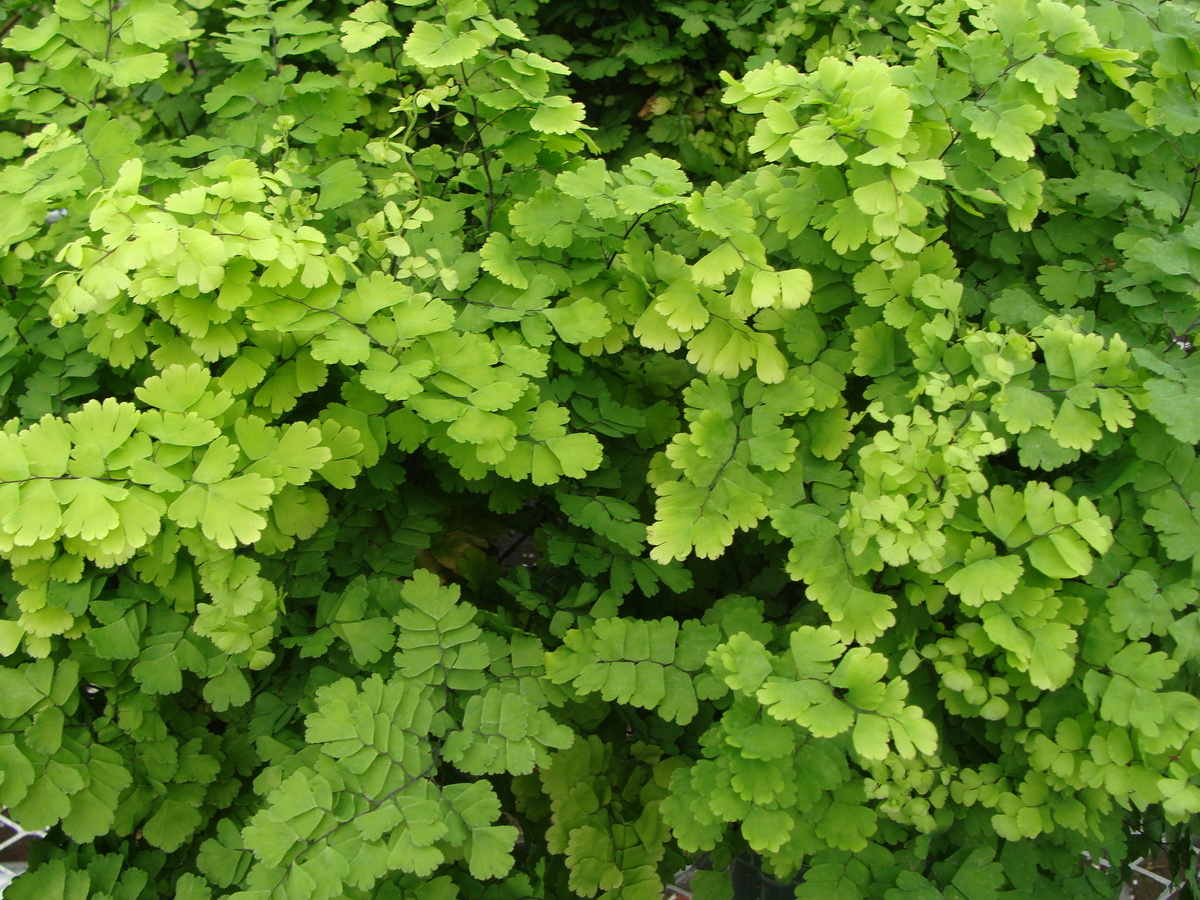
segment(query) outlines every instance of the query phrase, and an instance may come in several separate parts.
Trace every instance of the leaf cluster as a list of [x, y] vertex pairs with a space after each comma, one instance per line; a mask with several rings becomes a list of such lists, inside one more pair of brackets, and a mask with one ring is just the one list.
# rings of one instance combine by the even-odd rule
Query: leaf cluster
[[697, 898], [731, 897], [733, 861], [754, 858], [804, 900], [1016, 900], [1113, 894], [1124, 864], [1161, 845], [1190, 848], [1200, 810], [1200, 199], [1200, 14], [1194, 0], [963, 0], [954, 2], [503, 0], [21, 0], [0, 23], [0, 806], [26, 828], [48, 830], [13, 898], [468, 900], [580, 897], [655, 899], [676, 872], [700, 861]]

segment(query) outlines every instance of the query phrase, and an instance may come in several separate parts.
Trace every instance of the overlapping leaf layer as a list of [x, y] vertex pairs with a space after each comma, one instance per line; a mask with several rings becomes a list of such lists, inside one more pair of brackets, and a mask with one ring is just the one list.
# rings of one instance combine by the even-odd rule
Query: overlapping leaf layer
[[1154, 845], [1189, 846], [1200, 812], [1200, 273], [1200, 9], [1193, 0], [798, 0], [794, 2], [559, 0], [18, 0], [0, 23], [0, 806], [27, 828], [48, 830], [14, 899], [509, 900], [579, 896], [655, 900], [673, 872], [697, 863], [696, 898], [728, 899], [735, 856], [798, 886], [799, 900], [1030, 900], [1111, 896], [1124, 863]]

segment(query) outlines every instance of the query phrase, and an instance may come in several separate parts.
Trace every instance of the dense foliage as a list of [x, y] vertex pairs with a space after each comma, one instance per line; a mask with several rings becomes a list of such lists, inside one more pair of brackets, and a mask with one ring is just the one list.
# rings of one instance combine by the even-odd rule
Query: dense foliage
[[638, 0], [23, 0], [8, 3], [0, 61], [0, 555], [0, 804], [26, 827], [50, 829], [12, 899], [658, 898], [664, 877], [697, 861], [696, 898], [729, 898], [728, 861], [749, 851], [804, 900], [1019, 900], [1111, 897], [1123, 860], [1188, 841], [1200, 806], [1200, 462], [1200, 198], [1200, 23], [1192, 0]]

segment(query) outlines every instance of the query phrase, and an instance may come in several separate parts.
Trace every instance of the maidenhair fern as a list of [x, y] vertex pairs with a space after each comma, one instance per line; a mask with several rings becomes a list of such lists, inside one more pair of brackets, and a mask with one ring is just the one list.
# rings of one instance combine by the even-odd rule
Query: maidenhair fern
[[516, 900], [575, 896], [656, 900], [675, 873], [693, 867], [698, 900], [728, 900], [748, 858], [805, 900], [983, 900], [1114, 896], [1123, 864], [1164, 845], [1189, 853], [1200, 808], [1199, 571], [1200, 297], [1200, 10], [1194, 1], [1018, 0], [896, 3], [559, 0], [20, 0], [0, 20], [0, 672], [0, 806], [25, 828], [47, 830], [11, 897], [132, 900]]

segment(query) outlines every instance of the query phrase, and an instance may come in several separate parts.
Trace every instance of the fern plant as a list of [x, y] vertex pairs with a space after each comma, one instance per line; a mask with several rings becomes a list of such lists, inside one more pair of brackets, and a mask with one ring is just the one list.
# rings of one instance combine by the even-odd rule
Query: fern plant
[[1200, 199], [1200, 10], [1192, 0], [1021, 0], [567, 3], [556, 0], [31, 0], [0, 21], [0, 417], [0, 805], [25, 828], [47, 830], [12, 898], [240, 900], [658, 898], [674, 872], [697, 864], [696, 898], [731, 898], [730, 861], [751, 854], [801, 900], [1023, 900], [1114, 896], [1124, 865], [1155, 848], [1189, 846], [1200, 809], [1200, 464]]

